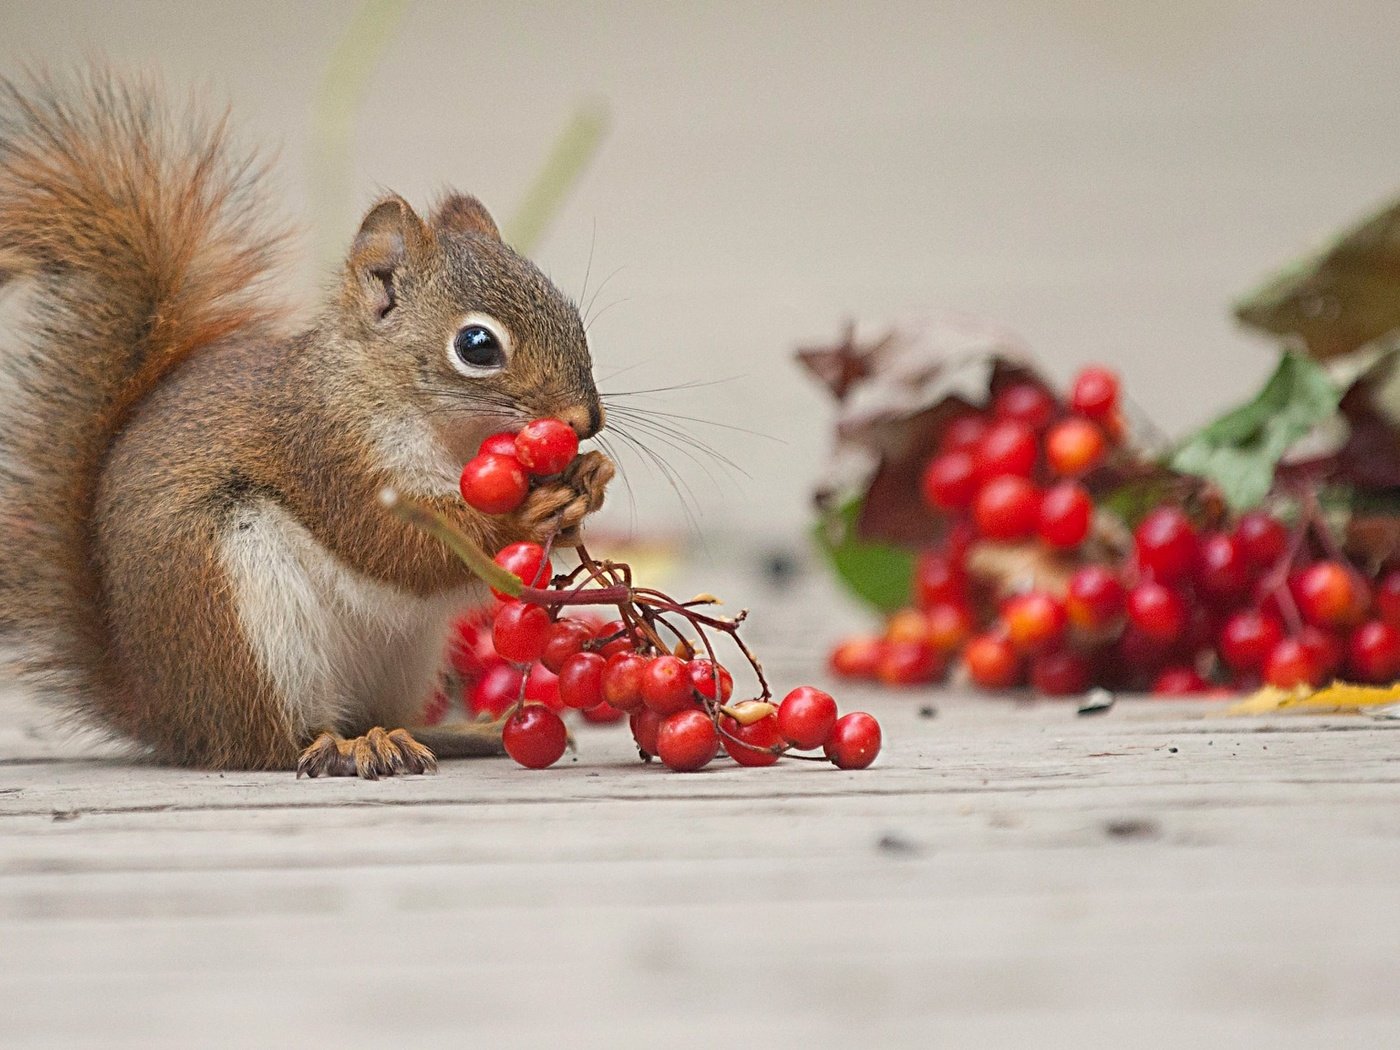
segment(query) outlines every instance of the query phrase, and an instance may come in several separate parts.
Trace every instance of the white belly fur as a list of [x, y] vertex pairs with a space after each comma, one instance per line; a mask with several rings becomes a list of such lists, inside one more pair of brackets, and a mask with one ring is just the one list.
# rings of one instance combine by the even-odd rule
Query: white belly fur
[[283, 508], [266, 501], [248, 509], [233, 520], [221, 543], [222, 564], [233, 586], [240, 624], [261, 666], [280, 693], [295, 732], [301, 738], [324, 729], [349, 730], [368, 722], [413, 723], [440, 672], [449, 623], [472, 599], [468, 588], [426, 600], [365, 577], [341, 563]]

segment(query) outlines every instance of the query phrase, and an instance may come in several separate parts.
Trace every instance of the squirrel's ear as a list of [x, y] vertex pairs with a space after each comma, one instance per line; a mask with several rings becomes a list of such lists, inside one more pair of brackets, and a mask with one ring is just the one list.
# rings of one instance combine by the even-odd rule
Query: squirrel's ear
[[501, 239], [499, 229], [484, 205], [475, 196], [453, 193], [445, 197], [433, 211], [431, 223], [434, 228], [450, 232], [483, 235], [497, 240]]
[[428, 249], [428, 234], [422, 220], [402, 198], [395, 195], [378, 202], [366, 215], [354, 240], [347, 263], [347, 282], [377, 319], [381, 319], [394, 309], [398, 301], [395, 278], [405, 266], [424, 257]]

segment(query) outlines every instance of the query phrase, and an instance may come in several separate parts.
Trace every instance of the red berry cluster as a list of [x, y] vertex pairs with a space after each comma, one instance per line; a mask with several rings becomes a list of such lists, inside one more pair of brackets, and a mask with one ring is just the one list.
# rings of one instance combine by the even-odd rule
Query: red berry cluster
[[1322, 522], [1307, 514], [1293, 529], [1265, 511], [1248, 512], [1229, 525], [1201, 531], [1182, 507], [1166, 504], [1150, 510], [1134, 529], [1131, 551], [1110, 564], [1079, 564], [1062, 589], [1043, 587], [996, 601], [979, 592], [966, 564], [969, 549], [986, 541], [1036, 542], [1080, 563], [1095, 513], [1094, 497], [1079, 480], [1119, 447], [1118, 381], [1111, 372], [1093, 367], [1078, 375], [1065, 406], [1039, 385], [1016, 382], [997, 393], [988, 409], [951, 421], [923, 475], [923, 494], [932, 507], [953, 519], [946, 544], [920, 554], [913, 583], [916, 605], [890, 616], [883, 637], [848, 639], [831, 653], [835, 672], [900, 685], [940, 680], [959, 660], [968, 680], [986, 689], [1004, 689], [1028, 684], [1047, 696], [1079, 693], [1096, 684], [1174, 694], [1274, 685], [1319, 684], [1337, 673], [1362, 682], [1390, 682], [1400, 675], [1400, 571], [1368, 581], [1336, 552]]
[[531, 477], [545, 477], [562, 472], [577, 455], [579, 444], [577, 435], [569, 425], [557, 419], [545, 418], [529, 422], [517, 433], [501, 432], [488, 437], [481, 445], [477, 456], [466, 464], [461, 474], [460, 489], [464, 500], [474, 508], [488, 514], [505, 514], [517, 509], [527, 496]]
[[[776, 706], [759, 665], [737, 635], [742, 616], [727, 620], [701, 611], [713, 598], [679, 602], [654, 589], [633, 587], [628, 565], [595, 561], [579, 546], [580, 567], [556, 578], [545, 547], [522, 541], [499, 550], [493, 561], [523, 586], [505, 591], [492, 587], [497, 604], [460, 620], [452, 656], [471, 715], [504, 719], [503, 742], [508, 754], [527, 768], [549, 767], [563, 755], [569, 738], [560, 712], [577, 708], [588, 721], [609, 722], [628, 716], [640, 753], [680, 772], [702, 769], [722, 750], [741, 765], [770, 765], [791, 752], [822, 748], [825, 760], [845, 769], [865, 768], [876, 758], [882, 741], [877, 721], [861, 711], [838, 718], [834, 699], [811, 687], [798, 687]], [[461, 493], [468, 504], [487, 513], [506, 513], [518, 507], [528, 493], [529, 476], [548, 476], [564, 470], [578, 453], [577, 435], [560, 420], [544, 419], [529, 423], [518, 433], [489, 436], [462, 474]], [[727, 634], [755, 672], [761, 691], [755, 699], [732, 703], [733, 675], [716, 659], [709, 633]], [[401, 514], [452, 543], [467, 560], [486, 558], [448, 522], [424, 508], [393, 501]], [[615, 606], [619, 618], [605, 624], [576, 611], [580, 606]], [[451, 704], [442, 696], [429, 705], [432, 717], [443, 718]]]
[[1088, 369], [1076, 380], [1068, 416], [1048, 390], [1032, 382], [1014, 382], [996, 393], [988, 412], [970, 412], [952, 421], [944, 430], [938, 448], [922, 474], [922, 493], [930, 508], [965, 520], [977, 536], [1002, 542], [1036, 537], [1054, 549], [1074, 549], [1089, 536], [1094, 502], [1079, 480], [1102, 462], [1122, 433], [1117, 408], [1117, 379], [1103, 369]]
[[[612, 722], [628, 716], [640, 753], [680, 772], [701, 769], [722, 751], [742, 765], [771, 765], [789, 751], [821, 748], [832, 763], [846, 769], [865, 768], [880, 749], [880, 728], [872, 717], [859, 711], [839, 718], [832, 696], [809, 686], [794, 688], [778, 706], [763, 698], [730, 704], [735, 683], [729, 669], [681, 638], [669, 649], [659, 644], [654, 603], [643, 617], [621, 606], [624, 617], [605, 623], [584, 615], [566, 615], [568, 596], [588, 592], [571, 589], [572, 580], [563, 577], [552, 594], [559, 603], [504, 597], [484, 614], [475, 613], [460, 621], [452, 661], [467, 684], [467, 708], [473, 715], [505, 718], [503, 741], [508, 754], [527, 768], [545, 768], [560, 759], [568, 743], [561, 712], [575, 708], [590, 722]], [[546, 588], [554, 573], [544, 548], [532, 543], [516, 543], [500, 550], [494, 561], [534, 588]], [[684, 616], [684, 604], [667, 610]]]

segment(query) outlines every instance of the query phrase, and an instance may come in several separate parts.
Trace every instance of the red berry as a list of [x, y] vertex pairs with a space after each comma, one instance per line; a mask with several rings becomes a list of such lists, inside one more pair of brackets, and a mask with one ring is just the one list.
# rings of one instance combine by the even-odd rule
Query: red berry
[[976, 493], [978, 485], [971, 453], [961, 451], [941, 454], [929, 461], [922, 474], [921, 487], [924, 500], [932, 508], [946, 511], [963, 509], [970, 505]]
[[1195, 565], [1197, 544], [1195, 531], [1188, 518], [1177, 508], [1168, 506], [1155, 509], [1144, 517], [1135, 532], [1135, 542], [1138, 564], [1159, 583], [1170, 584], [1183, 579]]
[[687, 664], [676, 656], [662, 655], [651, 660], [646, 668], [642, 678], [642, 696], [646, 706], [662, 714], [669, 715], [695, 706], [695, 699]]
[[998, 634], [989, 633], [975, 636], [964, 649], [963, 658], [970, 680], [979, 687], [986, 689], [1007, 689], [1020, 684], [1022, 670], [1019, 656], [1008, 638]]
[[830, 694], [810, 686], [799, 686], [790, 691], [779, 705], [777, 716], [778, 729], [785, 740], [798, 750], [811, 750], [823, 744], [837, 718], [837, 704]]
[[1102, 431], [1092, 422], [1079, 418], [1072, 418], [1055, 425], [1046, 436], [1045, 447], [1047, 463], [1054, 472], [1065, 477], [1076, 477], [1088, 472], [1098, 465], [1104, 457], [1106, 446]]
[[560, 698], [558, 675], [550, 671], [541, 664], [533, 664], [526, 675], [524, 689], [525, 701], [541, 704], [553, 710], [562, 710], [564, 706]]
[[501, 657], [496, 652], [491, 637], [491, 631], [487, 629], [485, 621], [486, 612], [480, 611], [458, 619], [449, 647], [449, 657], [453, 667], [464, 678], [476, 678], [487, 668], [501, 663]]
[[1126, 595], [1123, 585], [1112, 571], [1101, 565], [1090, 565], [1077, 570], [1069, 580], [1065, 600], [1066, 611], [1070, 624], [1078, 630], [1090, 634], [1100, 634], [1113, 625], [1123, 614]]
[[1210, 685], [1194, 668], [1186, 666], [1168, 668], [1162, 671], [1153, 682], [1152, 691], [1154, 695], [1169, 696], [1189, 695], [1203, 693], [1210, 690]]
[[1276, 617], [1251, 610], [1246, 610], [1235, 614], [1226, 621], [1220, 632], [1218, 647], [1221, 658], [1234, 671], [1244, 673], [1259, 671], [1274, 648], [1283, 637], [1283, 626]]
[[604, 657], [609, 657], [619, 652], [632, 651], [635, 647], [635, 641], [628, 625], [623, 620], [616, 620], [604, 624], [595, 629], [594, 636], [596, 640], [603, 643], [598, 650]]
[[1134, 587], [1127, 595], [1126, 608], [1129, 621], [1136, 629], [1149, 638], [1162, 643], [1173, 641], [1180, 637], [1187, 625], [1187, 609], [1180, 595], [1162, 584], [1154, 581], [1146, 581]]
[[708, 764], [717, 752], [719, 737], [709, 716], [698, 709], [676, 711], [664, 718], [659, 727], [656, 738], [657, 755], [670, 769], [680, 772], [696, 771]]
[[926, 625], [926, 641], [939, 653], [947, 655], [959, 650], [973, 632], [976, 625], [972, 612], [965, 605], [948, 603], [938, 603], [929, 607], [924, 614]]
[[883, 643], [877, 638], [852, 638], [839, 643], [832, 652], [829, 659], [829, 666], [834, 673], [844, 678], [873, 678], [883, 652]]
[[601, 681], [601, 688], [604, 701], [617, 709], [629, 712], [635, 712], [643, 707], [642, 681], [649, 661], [646, 657], [632, 652], [620, 652], [607, 657]]
[[958, 561], [939, 551], [925, 551], [919, 557], [915, 567], [914, 584], [916, 602], [921, 607], [926, 608], [938, 602], [965, 603], [967, 591], [967, 579], [966, 572]]
[[515, 601], [508, 601], [498, 609], [493, 623], [492, 640], [497, 653], [507, 660], [519, 663], [529, 663], [539, 659], [551, 624], [548, 612], [541, 606]]
[[738, 763], [745, 766], [768, 766], [774, 764], [781, 755], [772, 748], [781, 748], [784, 742], [779, 730], [777, 716], [770, 715], [748, 725], [743, 725], [731, 718], [721, 718], [721, 743], [727, 753]]
[[1400, 629], [1379, 620], [1370, 620], [1357, 628], [1349, 640], [1348, 665], [1352, 674], [1358, 681], [1371, 683], [1390, 684], [1400, 677]]
[[991, 539], [1012, 540], [1025, 538], [1035, 531], [1038, 520], [1040, 495], [1034, 484], [1021, 476], [1003, 475], [988, 481], [977, 494], [974, 503], [974, 519], [980, 534]]
[[657, 756], [657, 733], [664, 716], [646, 707], [629, 715], [629, 726], [639, 750], [644, 756], [653, 757]]
[[974, 452], [981, 442], [990, 426], [988, 420], [979, 413], [972, 413], [957, 418], [948, 423], [939, 442], [938, 449], [940, 454], [952, 452]]
[[1336, 633], [1320, 629], [1311, 625], [1304, 625], [1296, 636], [1301, 645], [1312, 655], [1319, 669], [1321, 677], [1325, 678], [1337, 672], [1345, 658], [1345, 646], [1341, 637]]
[[883, 683], [890, 686], [909, 686], [931, 682], [942, 676], [944, 664], [940, 654], [926, 641], [897, 641], [885, 643], [875, 676]]
[[1090, 419], [1101, 420], [1112, 416], [1117, 410], [1119, 394], [1119, 381], [1116, 373], [1101, 367], [1089, 367], [1080, 371], [1071, 388], [1070, 406], [1073, 411]]
[[1037, 442], [1034, 430], [1025, 424], [1015, 420], [1003, 420], [990, 427], [974, 454], [977, 476], [984, 481], [1004, 475], [1010, 475], [1028, 478], [1034, 469], [1037, 456]]
[[1293, 581], [1293, 594], [1299, 610], [1308, 622], [1320, 627], [1351, 627], [1364, 617], [1369, 598], [1364, 592], [1364, 585], [1353, 571], [1335, 561], [1322, 561], [1307, 567]]
[[581, 714], [584, 720], [593, 724], [611, 724], [622, 720], [627, 717], [627, 712], [618, 709], [609, 704], [605, 703], [595, 707], [581, 710]]
[[565, 617], [551, 624], [546, 633], [539, 659], [545, 667], [557, 674], [565, 661], [583, 649], [583, 645], [593, 637], [592, 628], [585, 622], [576, 618]]
[[1082, 693], [1090, 686], [1092, 675], [1092, 668], [1088, 657], [1082, 653], [1069, 649], [1059, 649], [1033, 656], [1030, 665], [1030, 679], [1032, 687], [1039, 693], [1049, 696], [1061, 696]]
[[516, 459], [516, 435], [511, 432], [499, 432], [486, 438], [479, 447], [478, 454], [489, 454], [504, 455]]
[[1380, 619], [1394, 627], [1400, 627], [1400, 570], [1394, 570], [1383, 576], [1376, 586], [1375, 603]]
[[568, 707], [584, 709], [596, 706], [603, 702], [602, 677], [606, 661], [599, 653], [579, 652], [564, 662], [559, 673], [559, 693], [561, 701]]
[[461, 495], [468, 505], [487, 514], [503, 514], [514, 510], [522, 504], [528, 494], [529, 484], [525, 470], [514, 457], [488, 453], [474, 457], [464, 466], [460, 480]]
[[1078, 546], [1089, 534], [1093, 512], [1093, 503], [1087, 491], [1076, 482], [1061, 482], [1048, 489], [1040, 499], [1037, 531], [1041, 540], [1052, 547], [1067, 549]]
[[522, 466], [532, 474], [542, 476], [552, 475], [563, 471], [576, 456], [579, 444], [577, 435], [572, 428], [559, 419], [538, 419], [526, 424], [515, 437], [516, 454]]
[[883, 640], [887, 645], [891, 643], [914, 643], [923, 644], [928, 641], [928, 620], [923, 612], [911, 607], [895, 611], [887, 621]]
[[1264, 668], [1264, 679], [1268, 684], [1281, 688], [1289, 688], [1300, 685], [1313, 686], [1320, 684], [1325, 674], [1316, 653], [1297, 638], [1285, 638], [1278, 642], [1268, 656]]
[[499, 663], [487, 669], [472, 687], [468, 702], [470, 713], [494, 717], [500, 716], [521, 698], [523, 675], [519, 669], [504, 663]]
[[546, 708], [536, 705], [525, 705], [508, 720], [502, 730], [502, 741], [507, 754], [525, 768], [542, 769], [555, 763], [563, 754], [567, 746], [567, 730], [558, 715]]
[[707, 658], [698, 658], [688, 661], [687, 670], [693, 688], [705, 699], [723, 704], [728, 702], [732, 694], [733, 680], [729, 671], [722, 665], [716, 665]]
[[1067, 618], [1064, 605], [1059, 599], [1045, 592], [1033, 591], [1008, 598], [1001, 608], [1001, 618], [1012, 646], [1020, 653], [1030, 654], [1048, 650], [1058, 645], [1064, 637], [1067, 627]]
[[1241, 516], [1234, 529], [1234, 538], [1251, 569], [1256, 573], [1272, 568], [1284, 554], [1287, 544], [1287, 530], [1275, 517], [1263, 511], [1251, 511]]
[[1006, 386], [997, 393], [992, 404], [992, 410], [996, 419], [1017, 421], [1037, 430], [1044, 428], [1054, 416], [1056, 405], [1052, 396], [1040, 386], [1027, 382], [1016, 382]]
[[[552, 566], [540, 545], [532, 542], [522, 541], [507, 546], [498, 551], [494, 560], [496, 564], [516, 575], [526, 586], [547, 587], [553, 575]], [[492, 593], [503, 600], [510, 597], [492, 588]]]
[[862, 769], [868, 767], [878, 755], [881, 745], [881, 732], [878, 722], [870, 715], [864, 712], [851, 712], [836, 720], [824, 744], [824, 753], [837, 767], [844, 769]]
[[1196, 583], [1202, 592], [1219, 601], [1227, 603], [1235, 601], [1244, 595], [1249, 586], [1251, 573], [1246, 557], [1235, 539], [1230, 535], [1222, 533], [1211, 533], [1202, 538], [1197, 548]]

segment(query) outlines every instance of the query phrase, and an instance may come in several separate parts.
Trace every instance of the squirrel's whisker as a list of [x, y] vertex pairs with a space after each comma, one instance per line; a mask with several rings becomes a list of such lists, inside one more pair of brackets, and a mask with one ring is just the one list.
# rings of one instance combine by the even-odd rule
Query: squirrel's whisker
[[585, 332], [588, 332], [593, 324], [610, 310], [616, 306], [624, 304], [631, 301], [631, 297], [627, 297], [612, 302], [600, 309], [595, 315], [591, 316], [585, 324]]
[[636, 451], [642, 459], [656, 469], [676, 494], [687, 520], [688, 525], [695, 535], [704, 538], [699, 528], [697, 513], [699, 504], [693, 491], [680, 474], [657, 452], [649, 446], [621, 430], [614, 428], [613, 433]]
[[686, 455], [703, 468], [703, 464], [690, 450], [703, 453], [722, 465], [745, 476], [750, 476], [739, 464], [713, 447], [689, 434], [683, 430], [660, 421], [653, 420], [641, 414], [630, 414], [625, 410], [617, 412], [616, 419], [624, 421], [629, 425], [667, 444]]
[[592, 223], [592, 228], [590, 238], [590, 244], [583, 283], [578, 299], [581, 303], [587, 294], [587, 290], [596, 243], [597, 221], [595, 216]]
[[624, 464], [613, 446], [604, 435], [598, 434], [593, 439], [613, 463], [616, 469], [616, 476], [621, 479], [627, 494], [629, 505], [629, 531], [636, 533], [638, 506], [634, 488], [630, 481]]
[[[600, 392], [600, 396], [604, 398], [635, 397], [689, 390], [734, 382], [745, 378], [742, 374], [712, 379], [696, 379], [677, 384], [631, 391], [618, 391]], [[634, 365], [629, 368], [636, 368], [640, 365]]]
[[594, 319], [589, 316], [598, 297], [612, 279], [626, 267], [620, 266], [612, 271], [597, 287], [583, 312], [582, 320], [584, 324], [585, 332]]
[[[702, 425], [760, 438], [782, 444], [788, 444], [782, 439], [767, 433], [702, 417], [698, 417], [658, 410], [648, 407], [643, 414], [646, 418], [657, 417]], [[607, 405], [609, 412], [627, 413], [641, 411], [631, 409], [627, 406], [617, 406]]]

